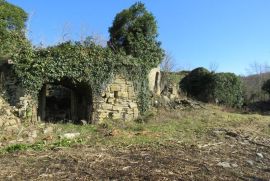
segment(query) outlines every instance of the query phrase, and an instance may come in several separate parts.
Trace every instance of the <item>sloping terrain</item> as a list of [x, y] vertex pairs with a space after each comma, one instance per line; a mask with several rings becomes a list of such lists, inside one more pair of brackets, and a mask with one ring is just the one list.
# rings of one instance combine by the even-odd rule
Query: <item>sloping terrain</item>
[[[226, 112], [220, 108], [206, 105], [204, 109], [196, 110], [158, 110], [153, 117], [149, 118], [147, 123], [134, 123], [110, 122], [98, 125], [68, 125], [55, 124], [39, 125], [35, 131], [39, 133], [34, 144], [18, 144], [3, 148], [0, 157], [0, 180], [245, 180], [268, 181], [270, 177], [270, 117], [257, 115], [247, 115]], [[62, 138], [69, 133], [77, 136], [68, 139]]]

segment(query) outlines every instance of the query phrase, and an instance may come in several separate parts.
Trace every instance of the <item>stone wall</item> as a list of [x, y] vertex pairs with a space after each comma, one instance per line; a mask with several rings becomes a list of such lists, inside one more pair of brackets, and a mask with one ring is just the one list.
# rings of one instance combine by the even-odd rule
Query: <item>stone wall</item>
[[7, 132], [5, 131], [12, 132], [17, 132], [19, 130], [20, 122], [19, 118], [18, 118], [14, 115], [15, 109], [16, 108], [10, 107], [8, 103], [4, 102], [6, 101], [0, 97], [0, 139], [3, 134], [3, 132]]
[[18, 87], [18, 81], [16, 77], [14, 75], [10, 67], [10, 65], [6, 65], [1, 67], [0, 76], [1, 77], [0, 82], [1, 92], [11, 106], [17, 106], [18, 103], [19, 105], [20, 100], [20, 96], [21, 98], [24, 94], [22, 88]]
[[149, 88], [152, 93], [156, 95], [160, 95], [160, 77], [161, 79], [160, 67], [156, 67], [158, 68], [153, 68], [148, 75], [149, 84]]
[[29, 115], [32, 121], [33, 120], [35, 116], [33, 113], [32, 99], [31, 97], [26, 95], [23, 89], [19, 85], [17, 77], [16, 77], [11, 69], [12, 65], [6, 64], [2, 64], [0, 67], [0, 88], [1, 96], [5, 98], [5, 100], [10, 104], [8, 105], [16, 107], [16, 111], [18, 112], [19, 117], [23, 118], [27, 118]]
[[172, 100], [176, 98], [180, 98], [181, 97], [179, 84], [180, 76], [176, 74], [178, 73], [172, 72], [162, 72], [161, 74], [161, 78], [160, 85], [161, 93], [159, 93], [163, 96], [167, 96], [167, 97]]
[[127, 80], [122, 76], [116, 76], [114, 80], [107, 87], [102, 94], [101, 97], [98, 102], [94, 103], [98, 105], [98, 107], [96, 110], [97, 119], [98, 121], [102, 121], [108, 119], [115, 119], [113, 120], [119, 119], [127, 121], [132, 120], [137, 118], [139, 114], [136, 98], [136, 95], [133, 84], [132, 82]]
[[[93, 123], [109, 119], [117, 120], [118, 119], [127, 121], [135, 119], [138, 117], [139, 113], [137, 102], [137, 96], [132, 82], [127, 80], [122, 76], [117, 75], [112, 81], [106, 88], [102, 94], [96, 97], [93, 97], [93, 106], [89, 105], [88, 107], [94, 107], [89, 110], [93, 114], [92, 119]], [[16, 107], [15, 111], [16, 111], [20, 118], [25, 118], [30, 119], [33, 123], [38, 119], [37, 107], [34, 102], [30, 96], [25, 95], [23, 89], [18, 86], [18, 82], [17, 78], [13, 75], [9, 65], [6, 66], [0, 65], [0, 91], [10, 105]]]

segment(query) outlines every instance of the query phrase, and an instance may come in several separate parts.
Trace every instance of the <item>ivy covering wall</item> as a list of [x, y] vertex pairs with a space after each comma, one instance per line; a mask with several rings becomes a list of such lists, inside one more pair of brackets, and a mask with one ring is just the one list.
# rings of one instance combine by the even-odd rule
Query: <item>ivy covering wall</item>
[[[117, 74], [121, 74], [134, 83], [137, 94], [138, 103], [141, 113], [145, 112], [148, 108], [150, 95], [148, 84], [148, 75], [149, 71], [160, 63], [163, 57], [163, 51], [157, 38], [157, 23], [154, 16], [148, 12], [143, 3], [136, 3], [129, 8], [124, 10], [116, 15], [112, 27], [109, 28], [110, 38], [107, 48], [95, 44], [89, 37], [84, 42], [68, 41], [54, 46], [43, 48], [34, 48], [25, 36], [25, 22], [27, 19], [27, 14], [20, 8], [11, 4], [4, 0], [0, 0], [0, 38], [1, 42], [0, 47], [0, 59], [6, 60], [11, 58], [14, 63], [13, 70], [25, 92], [37, 100], [38, 94], [44, 84], [53, 83], [60, 81], [67, 78], [75, 84], [83, 83], [91, 87], [93, 96], [98, 96], [106, 86]], [[121, 41], [126, 42], [121, 45]]]
[[43, 85], [47, 83], [53, 83], [59, 81], [64, 78], [70, 79], [75, 85], [78, 83], [85, 83], [91, 87], [94, 96], [98, 96], [100, 93], [113, 78], [118, 74], [124, 75], [127, 79], [133, 81], [135, 87], [138, 93], [138, 102], [141, 113], [145, 112], [148, 108], [149, 93], [147, 76], [151, 68], [150, 66], [142, 64], [140, 59], [130, 56], [122, 55], [118, 53], [114, 53], [111, 49], [102, 47], [91, 42], [73, 42], [69, 41], [52, 47], [35, 49], [30, 46], [25, 46], [21, 48], [20, 52], [12, 57], [14, 64], [13, 69], [21, 84], [27, 93], [36, 98]]

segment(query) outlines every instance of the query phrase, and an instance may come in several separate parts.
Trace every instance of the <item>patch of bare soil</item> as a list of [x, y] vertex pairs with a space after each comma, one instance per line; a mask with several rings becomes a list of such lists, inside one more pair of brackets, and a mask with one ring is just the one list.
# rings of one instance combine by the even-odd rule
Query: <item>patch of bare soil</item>
[[0, 155], [0, 180], [233, 180], [270, 181], [270, 147], [269, 140], [261, 138], [253, 138], [223, 129], [209, 131], [209, 139], [202, 143], [186, 144], [178, 142], [170, 141], [165, 145], [153, 145], [118, 147], [97, 147], [93, 148], [85, 145], [80, 145], [70, 148], [35, 152], [31, 151]]

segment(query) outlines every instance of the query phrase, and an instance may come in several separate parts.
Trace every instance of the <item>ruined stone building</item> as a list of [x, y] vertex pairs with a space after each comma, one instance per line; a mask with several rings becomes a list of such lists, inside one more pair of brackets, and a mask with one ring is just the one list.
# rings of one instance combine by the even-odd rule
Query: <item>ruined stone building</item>
[[[25, 95], [23, 89], [19, 87], [17, 79], [11, 71], [12, 63], [11, 61], [2, 61], [0, 64], [0, 88], [1, 92], [11, 105], [17, 107], [18, 113], [21, 117], [31, 117], [31, 119], [52, 122], [58, 121], [77, 122], [84, 120], [85, 122], [92, 123], [109, 119], [133, 120], [138, 117], [139, 113], [136, 95], [137, 93], [132, 82], [128, 80], [123, 76], [119, 75], [115, 75], [113, 79], [104, 87], [103, 91], [99, 96], [93, 97], [91, 88], [83, 83], [74, 85], [69, 79], [62, 79], [61, 81], [50, 84], [44, 84], [38, 95], [38, 105], [31, 105], [31, 97]], [[156, 68], [151, 70], [148, 77], [149, 79], [149, 87], [153, 94], [160, 95], [160, 68]]]

